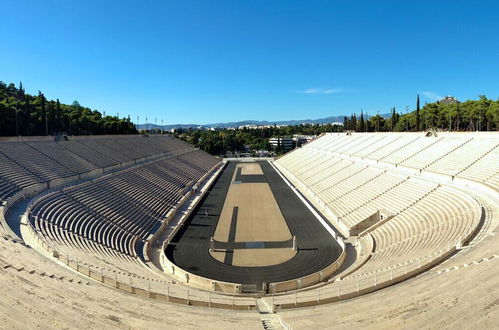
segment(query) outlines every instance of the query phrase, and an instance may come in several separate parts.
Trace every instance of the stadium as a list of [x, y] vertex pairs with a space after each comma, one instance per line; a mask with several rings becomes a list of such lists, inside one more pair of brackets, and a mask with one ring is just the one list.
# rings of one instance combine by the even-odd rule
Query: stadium
[[10, 328], [36, 326], [41, 319], [47, 327], [108, 327], [112, 326], [148, 328], [161, 323], [168, 327], [286, 329], [362, 326], [418, 328], [475, 324], [479, 328], [497, 327], [497, 310], [499, 255], [496, 233], [499, 229], [499, 134], [495, 132], [433, 132], [393, 133], [327, 133], [275, 159], [224, 159], [213, 156], [169, 135], [71, 136], [59, 141], [54, 137], [1, 138], [0, 147], [1, 247], [2, 323]]
[[397, 1], [265, 0], [69, 1], [3, 0], [0, 57], [0, 329], [216, 329], [311, 330], [320, 329], [499, 329], [499, 61], [499, 1]]

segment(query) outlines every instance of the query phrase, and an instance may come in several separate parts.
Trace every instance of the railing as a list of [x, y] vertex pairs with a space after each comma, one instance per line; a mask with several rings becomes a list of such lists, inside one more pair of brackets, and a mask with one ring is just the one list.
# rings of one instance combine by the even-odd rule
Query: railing
[[[199, 306], [235, 309], [255, 309], [255, 298], [242, 296], [210, 293], [210, 291], [203, 291], [159, 281], [136, 280], [131, 276], [108, 271], [101, 268], [80, 263], [78, 258], [72, 258], [55, 244], [47, 240], [28, 222], [28, 230], [37, 243], [57, 259], [78, 272], [99, 282], [130, 293], [159, 300]], [[311, 290], [297, 291], [290, 293], [268, 297], [272, 302], [273, 308], [282, 309], [308, 306], [328, 303], [359, 296], [397, 283], [420, 273], [445, 259], [457, 250], [473, 233], [474, 228], [458, 240], [454, 246], [450, 244], [446, 247], [424, 257], [412, 260], [396, 266], [356, 276], [350, 276], [341, 280], [337, 280], [319, 288]]]
[[372, 292], [402, 281], [421, 273], [444, 260], [457, 251], [477, 232], [479, 226], [473, 226], [466, 231], [453, 242], [448, 242], [439, 249], [434, 252], [422, 257], [407, 261], [400, 264], [370, 272], [352, 276], [350, 275], [341, 279], [339, 278], [327, 285], [314, 290], [302, 291], [296, 291], [292, 294], [271, 296], [273, 308], [278, 309], [283, 309], [323, 304], [351, 298]]
[[339, 257], [333, 263], [322, 270], [311, 274], [306, 276], [291, 280], [279, 282], [274, 282], [269, 284], [269, 291], [273, 294], [281, 292], [286, 292], [295, 290], [299, 290], [307, 287], [324, 281], [333, 275], [341, 266], [346, 258], [346, 253], [344, 245], [342, 251]]
[[[169, 260], [165, 253], [166, 248], [178, 230], [189, 217], [191, 213], [196, 207], [212, 183], [219, 175], [226, 165], [226, 163], [218, 163], [203, 176], [199, 181], [203, 186], [199, 192], [191, 201], [187, 199], [192, 197], [192, 193], [182, 199], [182, 203], [178, 204], [174, 214], [169, 220], [176, 216], [180, 218], [172, 228], [168, 236], [161, 244], [161, 249], [159, 261], [164, 270], [176, 279], [184, 283], [191, 284], [204, 290], [235, 294], [240, 294], [242, 290], [242, 284], [227, 282], [211, 279], [194, 274], [179, 267]], [[188, 202], [190, 203], [186, 212], [179, 216], [179, 210]], [[157, 240], [161, 237], [161, 234], [149, 241]], [[166, 231], [166, 226], [161, 230]]]
[[213, 308], [219, 308], [245, 310], [254, 309], [256, 302], [254, 297], [244, 297], [212, 294], [213, 293], [192, 289], [186, 286], [172, 284], [165, 281], [137, 279], [132, 276], [107, 270], [103, 268], [82, 263], [78, 258], [72, 257], [60, 247], [54, 243], [49, 241], [43, 236], [37, 232], [29, 221], [27, 227], [32, 239], [53, 257], [79, 273], [101, 283], [129, 293], [161, 301]]
[[293, 294], [282, 296], [272, 296], [272, 303], [276, 309], [283, 309], [323, 304], [351, 298], [372, 292], [402, 281], [420, 273], [449, 256], [457, 249], [454, 245], [447, 250], [440, 250], [425, 258], [418, 259], [412, 262], [408, 262], [396, 267], [355, 278], [347, 278], [343, 280], [338, 280], [330, 284], [314, 290], [302, 291], [297, 291]]

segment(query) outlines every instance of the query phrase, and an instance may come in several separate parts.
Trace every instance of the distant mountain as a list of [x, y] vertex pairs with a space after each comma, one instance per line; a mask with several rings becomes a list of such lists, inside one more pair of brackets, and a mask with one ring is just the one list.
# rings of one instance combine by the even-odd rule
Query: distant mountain
[[[233, 122], [201, 124], [173, 124], [169, 125], [141, 124], [137, 124], [137, 129], [158, 129], [169, 130], [175, 128], [209, 128], [213, 127], [218, 128], [233, 128], [246, 125], [289, 125], [312, 124], [326, 124], [336, 122], [343, 122], [344, 116], [332, 116], [330, 117], [315, 119], [289, 120], [279, 121], [270, 121], [248, 120]], [[389, 117], [391, 114], [382, 114], [381, 116], [385, 117]]]

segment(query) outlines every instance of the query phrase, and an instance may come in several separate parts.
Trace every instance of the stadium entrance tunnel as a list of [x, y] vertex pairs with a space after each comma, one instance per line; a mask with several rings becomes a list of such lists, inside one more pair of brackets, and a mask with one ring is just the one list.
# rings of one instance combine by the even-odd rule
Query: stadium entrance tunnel
[[294, 290], [324, 281], [333, 274], [345, 257], [344, 250], [293, 191], [269, 162], [230, 162], [214, 182], [166, 248], [165, 253], [166, 257], [174, 266], [170, 271], [186, 282], [190, 282], [211, 290], [241, 293], [250, 292], [278, 292]]

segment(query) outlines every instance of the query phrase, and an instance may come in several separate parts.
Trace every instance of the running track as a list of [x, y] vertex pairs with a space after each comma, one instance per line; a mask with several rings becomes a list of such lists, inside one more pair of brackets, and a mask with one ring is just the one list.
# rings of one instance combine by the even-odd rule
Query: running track
[[230, 161], [224, 170], [210, 188], [184, 225], [178, 232], [166, 249], [166, 254], [168, 258], [181, 268], [187, 271], [210, 279], [256, 286], [260, 290], [264, 281], [268, 283], [290, 280], [314, 273], [323, 269], [335, 261], [341, 253], [341, 248], [337, 243], [270, 165], [266, 162], [260, 163], [263, 172], [290, 230], [291, 234], [296, 236], [299, 249], [296, 255], [292, 259], [277, 265], [261, 267], [246, 267], [234, 266], [217, 261], [209, 253], [209, 240], [214, 234], [221, 211], [237, 164]]

